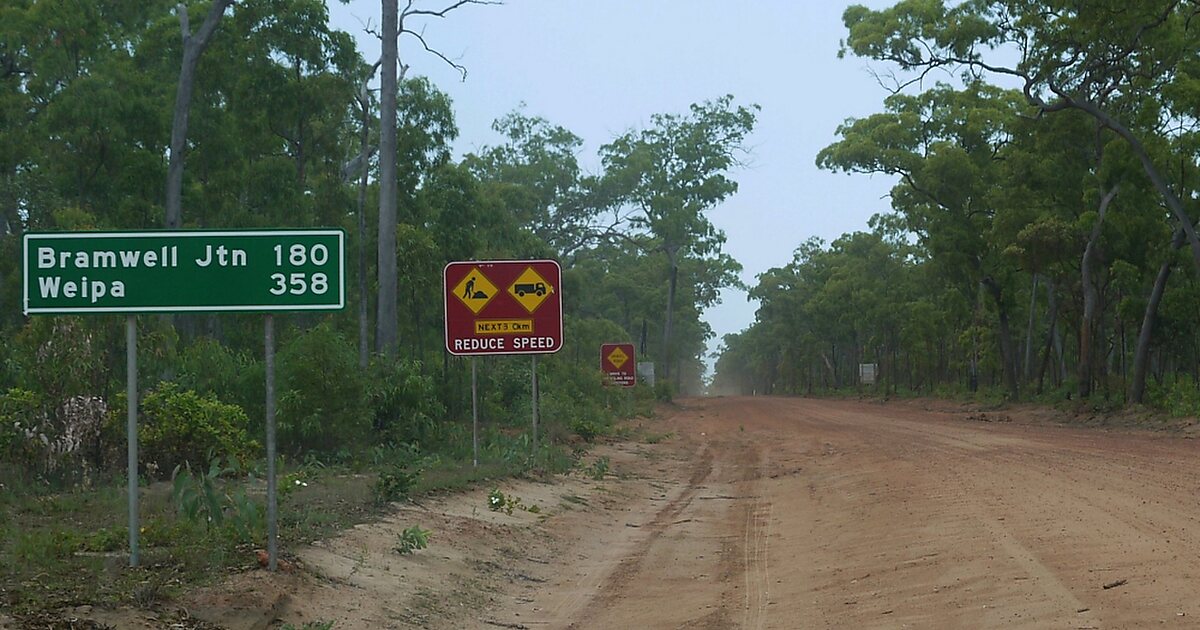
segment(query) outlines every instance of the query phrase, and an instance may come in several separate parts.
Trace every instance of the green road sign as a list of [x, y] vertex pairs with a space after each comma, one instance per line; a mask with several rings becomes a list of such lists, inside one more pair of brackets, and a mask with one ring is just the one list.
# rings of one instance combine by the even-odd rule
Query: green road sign
[[344, 231], [323, 229], [313, 230], [171, 231], [123, 232], [30, 233], [24, 234], [23, 306], [26, 314], [115, 313], [338, 310], [345, 305], [345, 278]]

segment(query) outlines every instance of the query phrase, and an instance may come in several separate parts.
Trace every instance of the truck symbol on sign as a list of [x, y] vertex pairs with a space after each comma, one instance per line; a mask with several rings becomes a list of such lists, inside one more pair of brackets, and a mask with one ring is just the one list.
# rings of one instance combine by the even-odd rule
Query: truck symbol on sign
[[513, 286], [513, 289], [519, 297], [523, 297], [528, 293], [535, 293], [539, 296], [543, 295], [548, 291], [544, 282], [538, 282], [536, 283], [518, 283]]

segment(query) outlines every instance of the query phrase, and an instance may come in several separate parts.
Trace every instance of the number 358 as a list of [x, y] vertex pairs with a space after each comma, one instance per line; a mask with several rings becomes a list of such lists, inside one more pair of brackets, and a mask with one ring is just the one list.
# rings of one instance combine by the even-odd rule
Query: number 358
[[310, 276], [305, 273], [296, 272], [288, 274], [276, 273], [271, 275], [271, 279], [274, 285], [269, 291], [274, 295], [282, 295], [286, 294], [297, 295], [308, 293], [319, 295], [325, 294], [329, 290], [328, 276], [324, 273], [314, 273]]

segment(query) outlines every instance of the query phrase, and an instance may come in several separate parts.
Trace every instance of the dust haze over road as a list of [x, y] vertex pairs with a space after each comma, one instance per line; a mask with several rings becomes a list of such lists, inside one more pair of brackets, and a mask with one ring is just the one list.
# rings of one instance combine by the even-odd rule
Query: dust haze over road
[[493, 618], [531, 628], [1069, 628], [1198, 627], [1196, 588], [1200, 562], [1200, 466], [1195, 441], [1178, 437], [968, 420], [968, 414], [932, 412], [901, 405], [771, 398], [691, 399], [662, 423], [677, 436], [663, 452], [642, 453], [643, 465], [623, 464], [650, 489], [607, 509], [555, 517], [545, 525], [559, 546], [552, 562], [542, 568], [538, 583], [519, 587]]

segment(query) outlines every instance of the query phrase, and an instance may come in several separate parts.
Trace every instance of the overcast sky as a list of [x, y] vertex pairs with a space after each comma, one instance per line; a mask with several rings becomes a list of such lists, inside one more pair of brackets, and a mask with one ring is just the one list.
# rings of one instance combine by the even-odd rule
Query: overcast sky
[[[426, 75], [452, 97], [460, 131], [457, 149], [461, 154], [501, 140], [490, 128], [491, 122], [525, 102], [527, 114], [541, 116], [574, 132], [585, 141], [580, 163], [595, 170], [597, 148], [625, 130], [646, 125], [652, 113], [685, 112], [689, 104], [726, 94], [763, 107], [751, 141], [751, 164], [733, 175], [740, 185], [739, 193], [710, 213], [711, 221], [728, 235], [726, 251], [743, 265], [742, 279], [753, 287], [758, 273], [788, 263], [796, 246], [813, 235], [829, 241], [847, 232], [866, 229], [870, 215], [887, 210], [890, 178], [837, 175], [816, 169], [815, 153], [835, 140], [836, 127], [847, 118], [879, 112], [885, 95], [862, 58], [837, 59], [840, 40], [846, 35], [840, 16], [848, 3], [803, 0], [510, 0], [501, 6], [466, 6], [443, 18], [422, 21], [426, 41], [470, 70], [465, 82], [412, 38], [401, 39], [401, 58], [413, 74]], [[363, 32], [363, 24], [379, 27], [379, 0], [328, 1], [334, 26], [355, 35], [368, 62], [378, 57], [378, 41]], [[723, 303], [705, 314], [717, 337], [710, 346], [714, 350], [723, 335], [751, 325], [756, 307], [741, 291], [725, 291]], [[441, 8], [453, 2], [417, 0], [422, 8]], [[888, 0], [866, 0], [858, 3], [879, 8], [893, 3]]]

